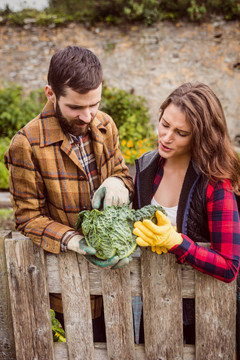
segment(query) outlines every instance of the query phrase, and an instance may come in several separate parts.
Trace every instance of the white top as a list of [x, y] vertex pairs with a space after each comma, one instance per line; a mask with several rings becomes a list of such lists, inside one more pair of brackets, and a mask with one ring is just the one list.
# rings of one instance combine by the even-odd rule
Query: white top
[[151, 201], [151, 205], [160, 206], [165, 210], [168, 218], [170, 219], [172, 226], [176, 226], [176, 222], [177, 216], [178, 205], [177, 205], [173, 207], [165, 207], [160, 204], [156, 201], [154, 197], [153, 197]]

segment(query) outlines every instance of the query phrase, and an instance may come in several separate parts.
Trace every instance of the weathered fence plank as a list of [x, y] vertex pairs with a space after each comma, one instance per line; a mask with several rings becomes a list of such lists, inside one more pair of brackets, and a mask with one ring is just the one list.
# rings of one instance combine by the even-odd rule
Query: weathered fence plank
[[15, 351], [15, 345], [13, 333], [12, 313], [11, 312], [10, 298], [8, 282], [7, 275], [7, 269], [5, 251], [5, 246], [4, 241], [6, 237], [11, 237], [11, 231], [2, 231], [0, 234], [0, 360], [15, 360], [16, 356]]
[[86, 260], [81, 255], [77, 260], [77, 254], [73, 252], [69, 252], [67, 253], [62, 253], [58, 256], [59, 260], [59, 271], [62, 294], [64, 320], [66, 335], [68, 350], [68, 359], [71, 360], [94, 360], [94, 351], [92, 325], [89, 287], [88, 264]]
[[61, 293], [62, 289], [61, 288], [59, 272], [58, 259], [58, 255], [56, 255], [51, 253], [45, 252], [45, 262], [46, 266], [47, 280], [48, 288], [50, 293]]
[[[95, 343], [94, 347], [95, 349], [95, 355], [94, 360], [109, 360], [106, 343]], [[68, 360], [67, 348], [67, 344], [65, 343], [54, 343], [55, 359], [58, 360]], [[145, 360], [145, 358], [144, 345], [135, 345], [135, 356], [136, 354], [135, 360]], [[190, 357], [185, 357], [187, 358], [183, 360], [193, 360], [193, 357], [189, 358]], [[128, 360], [128, 358], [125, 359]], [[189, 354], [189, 349], [188, 352]]]
[[[94, 360], [109, 360], [107, 349], [107, 344], [105, 343], [95, 343], [94, 346], [95, 351], [95, 355]], [[58, 360], [68, 360], [67, 344], [65, 343], [54, 343], [55, 359]], [[185, 345], [184, 348], [184, 360], [195, 360], [195, 349], [194, 345]], [[135, 360], [145, 360], [145, 353], [144, 344], [136, 345], [135, 343]], [[171, 360], [170, 357], [169, 360]]]
[[103, 295], [104, 309], [106, 309], [105, 314], [105, 320], [108, 356], [112, 360], [135, 360], [135, 354], [134, 337], [133, 328], [133, 320], [131, 300], [130, 273], [130, 270], [127, 266], [126, 268], [115, 270], [103, 270], [101, 274]]
[[[233, 360], [235, 349], [236, 301], [236, 281], [226, 284], [209, 276], [205, 275], [186, 264], [182, 265], [176, 263], [175, 255], [169, 254], [161, 256], [143, 248], [141, 258], [134, 258], [129, 267], [117, 270], [100, 269], [87, 262], [84, 257], [71, 252], [55, 255], [44, 252], [21, 234], [12, 233], [13, 239], [5, 239], [6, 254], [0, 251], [1, 287], [3, 283], [7, 263], [10, 297], [16, 348], [16, 360], [59, 360], [158, 360], [209, 360], [216, 359]], [[53, 343], [52, 336], [48, 293], [62, 293], [64, 318], [67, 343]], [[90, 295], [103, 295], [107, 343], [94, 343], [93, 338], [90, 299]], [[182, 302], [183, 297], [196, 299], [196, 345], [183, 345]], [[145, 344], [134, 344], [131, 296], [143, 296]], [[11, 360], [3, 356], [5, 351], [0, 348], [0, 360]], [[4, 258], [6, 261], [4, 273]]]
[[46, 283], [46, 277], [44, 259], [44, 252], [36, 246], [27, 238], [22, 238], [20, 241], [16, 239], [6, 239], [5, 242], [7, 265], [9, 286], [11, 299], [11, 306], [13, 319], [13, 323], [16, 351], [16, 356], [17, 360], [35, 359], [38, 360], [50, 360], [54, 359], [50, 311], [49, 298]]
[[176, 262], [175, 258], [170, 253], [160, 257], [147, 248], [142, 251], [141, 257], [142, 263], [143, 312], [144, 318], [145, 352], [146, 360], [159, 359], [166, 360], [175, 359], [183, 359], [183, 341], [182, 318], [182, 278], [181, 267]]
[[196, 286], [195, 308], [196, 328], [196, 360], [209, 360], [216, 359], [233, 360], [235, 355], [235, 342], [236, 336], [235, 332], [236, 312], [236, 281], [228, 284], [215, 279], [212, 277], [196, 272]]
[[[194, 287], [195, 281], [195, 270], [191, 266], [187, 264], [183, 264], [181, 268], [182, 274], [182, 296], [185, 298], [195, 298], [195, 291]], [[142, 294], [141, 266], [141, 260], [138, 256], [138, 258], [133, 258], [133, 261], [129, 264], [130, 270], [131, 294], [133, 296], [141, 296]], [[90, 263], [89, 266], [90, 292], [89, 293], [97, 295], [102, 295], [102, 285], [99, 279], [100, 273], [100, 269]], [[57, 264], [57, 256], [53, 264], [51, 260], [47, 260], [47, 267], [49, 267], [49, 272], [48, 270], [50, 289], [56, 289], [51, 292], [58, 292], [57, 289], [59, 289], [58, 285], [59, 283], [56, 272]], [[48, 254], [48, 258], [53, 255], [52, 254]]]

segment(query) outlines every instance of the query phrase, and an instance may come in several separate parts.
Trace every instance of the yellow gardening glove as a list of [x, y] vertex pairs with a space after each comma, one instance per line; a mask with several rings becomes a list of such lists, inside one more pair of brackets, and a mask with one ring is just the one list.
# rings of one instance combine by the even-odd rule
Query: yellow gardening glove
[[157, 253], [158, 254], [167, 253], [168, 251], [166, 247], [160, 246], [152, 246], [151, 249], [152, 251]]
[[[158, 254], [167, 253], [168, 251], [166, 247], [160, 246], [152, 246], [151, 249], [152, 251], [157, 253]], [[173, 227], [176, 232], [176, 226]]]
[[[162, 246], [152, 246], [151, 248], [153, 252], [157, 252], [157, 254], [167, 253], [168, 252], [166, 248]], [[145, 247], [150, 246], [150, 244], [146, 242], [140, 237], [139, 236], [136, 240], [136, 242], [137, 242], [139, 246]], [[137, 223], [139, 223], [138, 221]], [[133, 232], [134, 234], [134, 231]]]
[[144, 220], [141, 222], [139, 221], [134, 223], [134, 228], [133, 232], [137, 237], [136, 241], [139, 246], [151, 246], [153, 252], [154, 250], [158, 253], [162, 247], [167, 248], [165, 249], [170, 250], [173, 246], [181, 244], [183, 240], [181, 234], [177, 232], [171, 224], [170, 219], [164, 214], [160, 211], [156, 211], [157, 225], [156, 225], [150, 220]]

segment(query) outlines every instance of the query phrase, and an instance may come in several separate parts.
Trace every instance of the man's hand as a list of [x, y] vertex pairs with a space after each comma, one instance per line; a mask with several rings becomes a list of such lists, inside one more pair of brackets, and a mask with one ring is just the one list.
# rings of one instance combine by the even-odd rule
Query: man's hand
[[117, 264], [112, 267], [112, 269], [119, 269], [124, 267], [129, 264], [132, 260], [132, 257], [130, 256], [128, 257], [126, 257], [118, 261]]
[[96, 250], [92, 247], [88, 246], [84, 237], [80, 235], [74, 235], [69, 241], [67, 246], [68, 250], [74, 251], [82, 255], [91, 263], [101, 268], [107, 268], [118, 269], [123, 267], [127, 265], [132, 261], [132, 257], [131, 256], [124, 258], [120, 260], [118, 256], [113, 256], [112, 258], [105, 260], [99, 259], [99, 258], [95, 256]]
[[74, 235], [69, 241], [67, 246], [68, 250], [74, 251], [84, 256], [88, 261], [97, 266], [103, 268], [110, 268], [116, 265], [119, 261], [119, 257], [117, 256], [111, 258], [107, 260], [102, 260], [98, 258], [95, 256], [96, 250], [92, 247], [88, 246], [84, 237], [80, 235]]
[[141, 222], [139, 221], [134, 223], [134, 228], [133, 232], [137, 237], [136, 241], [139, 246], [151, 246], [153, 251], [159, 251], [164, 252], [160, 250], [163, 247], [169, 250], [173, 247], [182, 243], [183, 239], [180, 233], [177, 233], [174, 228], [171, 224], [170, 219], [164, 214], [160, 211], [156, 211], [157, 222], [157, 226], [150, 220], [144, 220]]
[[129, 204], [129, 192], [127, 188], [125, 186], [122, 180], [116, 177], [110, 177], [105, 180], [94, 194], [94, 195], [92, 199], [92, 207], [98, 209], [113, 205], [118, 205], [120, 206], [124, 204]]
[[93, 247], [88, 246], [84, 237], [80, 235], [74, 235], [69, 241], [67, 245], [67, 249], [78, 253], [84, 255], [88, 254], [89, 255], [93, 255], [97, 252], [96, 251]]
[[86, 255], [85, 257], [88, 261], [97, 266], [101, 268], [110, 269], [108, 268], [114, 269], [118, 269], [122, 268], [127, 265], [132, 261], [132, 257], [127, 257], [120, 260], [118, 256], [113, 256], [112, 258], [105, 260], [100, 259], [95, 256]]

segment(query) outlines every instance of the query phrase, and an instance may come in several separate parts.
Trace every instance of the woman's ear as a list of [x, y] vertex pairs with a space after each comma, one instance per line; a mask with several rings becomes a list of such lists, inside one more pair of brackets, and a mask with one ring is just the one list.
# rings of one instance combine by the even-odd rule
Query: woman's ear
[[50, 101], [54, 104], [56, 101], [56, 97], [50, 85], [46, 85], [45, 88], [45, 93], [49, 101]]

